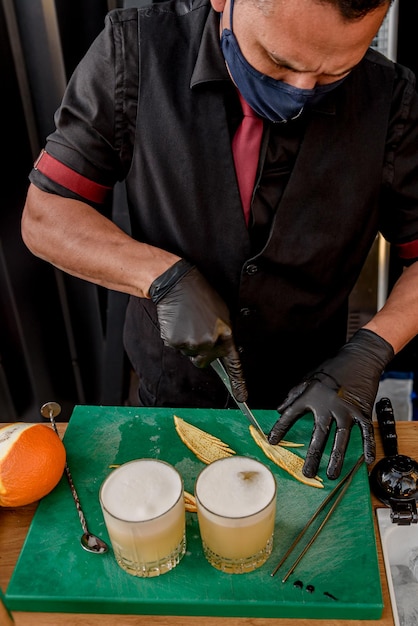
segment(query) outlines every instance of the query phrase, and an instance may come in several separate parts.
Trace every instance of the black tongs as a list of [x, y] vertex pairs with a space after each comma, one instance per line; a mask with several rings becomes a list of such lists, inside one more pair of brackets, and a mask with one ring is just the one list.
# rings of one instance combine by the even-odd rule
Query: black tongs
[[283, 578], [281, 582], [285, 583], [314, 542], [342, 499], [350, 484], [353, 477], [364, 461], [364, 455], [361, 455], [355, 464], [333, 489], [323, 501], [297, 536], [272, 572], [271, 576], [275, 575], [281, 566], [287, 559], [308, 529], [314, 521], [324, 509], [329, 502], [336, 496], [337, 496], [322, 522], [309, 541], [292, 565]]

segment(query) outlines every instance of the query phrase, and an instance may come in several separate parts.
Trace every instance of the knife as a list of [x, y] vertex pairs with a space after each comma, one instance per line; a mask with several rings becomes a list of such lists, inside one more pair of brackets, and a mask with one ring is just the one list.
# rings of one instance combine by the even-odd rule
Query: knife
[[258, 422], [254, 415], [249, 407], [246, 402], [241, 402], [237, 401], [233, 393], [231, 384], [230, 379], [226, 370], [220, 359], [219, 358], [211, 362], [211, 366], [218, 375], [222, 381], [229, 392], [232, 398], [240, 410], [263, 438], [263, 439], [267, 441], [267, 437]]

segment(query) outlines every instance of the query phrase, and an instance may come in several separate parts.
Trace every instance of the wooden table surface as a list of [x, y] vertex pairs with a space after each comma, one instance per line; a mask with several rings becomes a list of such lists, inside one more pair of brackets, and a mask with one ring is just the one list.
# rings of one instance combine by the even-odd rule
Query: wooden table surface
[[[384, 603], [384, 608], [381, 620], [332, 620], [245, 618], [162, 616], [77, 614], [13, 612], [14, 626], [115, 626], [186, 626], [385, 626], [394, 626], [379, 536], [375, 519], [375, 524]], [[36, 508], [36, 504], [16, 508], [0, 508], [0, 588], [5, 592]], [[399, 453], [418, 458], [418, 422], [397, 422], [397, 429]], [[377, 449], [377, 460], [384, 455], [378, 433], [376, 437]], [[0, 605], [0, 624], [6, 626], [8, 621], [7, 616]], [[383, 505], [372, 495], [373, 509]], [[65, 432], [66, 424], [57, 424], [61, 434]], [[55, 584], [53, 580], [45, 580], [45, 587]]]

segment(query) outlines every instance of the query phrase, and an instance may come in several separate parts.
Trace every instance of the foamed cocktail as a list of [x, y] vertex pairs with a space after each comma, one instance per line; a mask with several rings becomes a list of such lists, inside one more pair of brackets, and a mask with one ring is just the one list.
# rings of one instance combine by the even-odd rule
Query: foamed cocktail
[[252, 571], [262, 565], [272, 553], [276, 505], [276, 483], [272, 472], [263, 464], [253, 459], [239, 456], [234, 456], [213, 462], [201, 471], [196, 481], [195, 492], [200, 532], [205, 556], [212, 566], [222, 571], [230, 573], [243, 573]]
[[151, 577], [166, 573], [177, 565], [185, 553], [186, 544], [185, 537], [185, 510], [182, 478], [175, 468], [163, 461], [152, 459], [138, 459], [122, 465], [106, 478], [100, 490], [100, 501], [104, 518], [116, 560], [121, 567], [130, 574], [141, 577]]

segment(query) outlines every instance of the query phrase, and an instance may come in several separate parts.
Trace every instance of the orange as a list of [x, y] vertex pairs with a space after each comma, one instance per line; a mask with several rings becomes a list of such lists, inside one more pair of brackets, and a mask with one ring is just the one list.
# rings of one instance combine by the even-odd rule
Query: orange
[[58, 483], [64, 471], [66, 459], [66, 453], [63, 443], [53, 429], [43, 424], [28, 424], [17, 422], [0, 428], [0, 506], [7, 507], [17, 507], [32, 503], [47, 495]]

